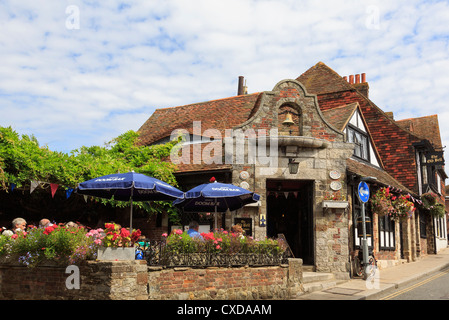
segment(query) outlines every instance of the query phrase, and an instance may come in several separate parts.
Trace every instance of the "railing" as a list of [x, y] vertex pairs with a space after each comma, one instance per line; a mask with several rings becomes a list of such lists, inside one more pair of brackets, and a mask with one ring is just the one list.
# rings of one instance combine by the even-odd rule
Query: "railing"
[[285, 250], [278, 252], [268, 245], [260, 245], [255, 252], [251, 252], [247, 253], [243, 252], [226, 253], [208, 252], [182, 253], [178, 253], [168, 252], [165, 250], [166, 244], [164, 240], [150, 240], [146, 239], [140, 247], [144, 258], [149, 266], [180, 267], [186, 266], [189, 267], [219, 267], [242, 266], [264, 266], [286, 264], [288, 263], [288, 259], [293, 257], [290, 250]]

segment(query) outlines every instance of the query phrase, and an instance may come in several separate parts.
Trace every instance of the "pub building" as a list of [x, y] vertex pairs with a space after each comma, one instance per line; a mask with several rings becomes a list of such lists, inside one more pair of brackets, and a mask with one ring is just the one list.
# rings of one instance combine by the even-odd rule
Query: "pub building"
[[[235, 224], [241, 224], [247, 235], [257, 238], [285, 236], [294, 257], [303, 259], [304, 265], [317, 272], [332, 272], [347, 276], [351, 269], [351, 262], [360, 249], [360, 220], [361, 204], [357, 195], [357, 185], [362, 179], [369, 184], [371, 196], [383, 186], [396, 195], [404, 195], [416, 204], [417, 209], [409, 219], [396, 220], [373, 213], [368, 201], [366, 206], [368, 245], [373, 250], [381, 268], [407, 261], [413, 261], [424, 255], [436, 253], [447, 244], [446, 218], [436, 219], [419, 210], [420, 196], [427, 192], [433, 192], [444, 201], [446, 176], [437, 116], [395, 121], [392, 114], [381, 110], [368, 97], [369, 88], [365, 74], [343, 77], [320, 61], [297, 78], [278, 81], [270, 91], [247, 93], [243, 77], [239, 77], [237, 96], [175, 107], [157, 109], [139, 129], [141, 142], [145, 145], [164, 143], [181, 135], [183, 139], [169, 161], [177, 163], [176, 179], [183, 192], [214, 177], [217, 182], [230, 183], [253, 191], [261, 196], [260, 201], [238, 210], [219, 214], [219, 227], [228, 230]], [[165, 214], [138, 226], [151, 238], [175, 228], [186, 228], [192, 219], [200, 222], [200, 232], [213, 229], [213, 219], [206, 213], [182, 213], [182, 226], [173, 226]]]

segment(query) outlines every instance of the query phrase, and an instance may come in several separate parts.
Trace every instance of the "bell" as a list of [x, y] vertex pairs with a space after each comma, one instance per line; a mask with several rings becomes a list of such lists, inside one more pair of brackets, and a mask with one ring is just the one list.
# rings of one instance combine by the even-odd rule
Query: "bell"
[[294, 124], [294, 122], [292, 118], [292, 115], [289, 113], [288, 112], [285, 120], [284, 120], [282, 124], [285, 125], [289, 126]]

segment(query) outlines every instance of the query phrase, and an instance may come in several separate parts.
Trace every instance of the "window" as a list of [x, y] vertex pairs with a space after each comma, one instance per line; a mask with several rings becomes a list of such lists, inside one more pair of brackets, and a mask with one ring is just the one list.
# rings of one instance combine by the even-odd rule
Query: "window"
[[355, 145], [354, 156], [355, 156], [364, 160], [369, 161], [369, 142], [368, 137], [366, 134], [352, 126], [348, 126], [348, 142], [356, 144]]
[[383, 217], [379, 217], [379, 241], [380, 249], [387, 250], [394, 250], [395, 248], [395, 224], [393, 220], [391, 220], [389, 216], [385, 216]]
[[421, 212], [419, 214], [419, 219], [420, 237], [423, 238], [427, 238], [427, 228], [426, 217], [425, 213]]

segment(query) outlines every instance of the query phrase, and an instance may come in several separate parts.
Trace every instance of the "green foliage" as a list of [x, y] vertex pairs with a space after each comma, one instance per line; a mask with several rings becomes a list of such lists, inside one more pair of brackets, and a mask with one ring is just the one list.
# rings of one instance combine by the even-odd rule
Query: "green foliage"
[[[177, 142], [170, 142], [164, 145], [146, 146], [139, 145], [139, 132], [129, 131], [110, 141], [103, 147], [98, 146], [84, 147], [71, 151], [70, 154], [52, 151], [46, 147], [41, 147], [34, 136], [20, 135], [10, 127], [0, 127], [0, 189], [8, 191], [8, 185], [15, 184], [19, 188], [29, 188], [31, 180], [54, 183], [67, 187], [75, 188], [78, 183], [100, 176], [120, 172], [128, 172], [133, 170], [162, 180], [172, 185], [177, 186], [176, 180], [173, 174], [176, 166], [167, 160], [170, 155], [170, 151]], [[172, 220], [177, 220], [177, 214], [170, 204], [159, 204], [149, 206], [140, 202], [135, 202], [136, 206], [152, 212], [163, 210], [168, 211]], [[102, 199], [101, 203], [122, 207], [128, 206], [128, 202], [122, 202]]]

